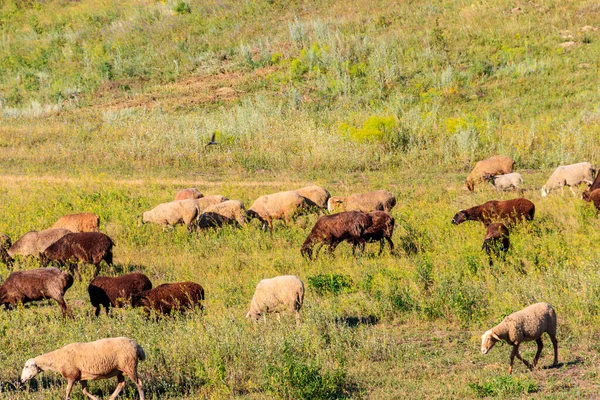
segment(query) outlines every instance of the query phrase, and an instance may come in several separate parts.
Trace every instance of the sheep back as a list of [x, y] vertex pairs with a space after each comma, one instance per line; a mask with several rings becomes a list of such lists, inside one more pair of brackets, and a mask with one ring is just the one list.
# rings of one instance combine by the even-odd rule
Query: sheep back
[[137, 272], [116, 277], [112, 277], [100, 276], [93, 279], [88, 286], [88, 292], [92, 306], [96, 308], [96, 317], [99, 313], [100, 309], [100, 305], [104, 306], [108, 313], [109, 306], [118, 307], [122, 307], [126, 304], [131, 301], [132, 296], [137, 295], [145, 291], [152, 289], [152, 283], [146, 275]]
[[493, 332], [503, 339], [507, 340], [511, 344], [516, 345], [526, 341], [534, 340], [540, 337], [544, 332], [548, 332], [551, 336], [555, 336], [556, 332], [557, 320], [555, 311], [551, 305], [547, 303], [542, 302], [531, 305], [504, 318], [502, 322], [492, 329]]
[[246, 317], [251, 317], [256, 319], [263, 314], [274, 312], [299, 312], [302, 306], [304, 297], [304, 284], [297, 276], [289, 275], [286, 275], [262, 280], [257, 284], [250, 306], [250, 309]]
[[466, 179], [465, 184], [470, 191], [473, 191], [475, 183], [481, 182], [486, 175], [498, 175], [507, 174], [513, 172], [515, 162], [512, 158], [505, 156], [492, 156], [492, 157], [477, 162], [472, 170]]
[[379, 210], [389, 212], [396, 204], [396, 197], [391, 193], [384, 190], [379, 190], [361, 194], [356, 194], [345, 197], [335, 196], [330, 197], [327, 204], [328, 211], [331, 213], [338, 211], [356, 211], [369, 212]]
[[60, 217], [52, 226], [51, 229], [67, 229], [72, 232], [95, 232], [99, 231], [100, 220], [99, 216], [93, 213], [80, 213], [76, 214], [71, 214]]
[[180, 282], [176, 283], [166, 283], [144, 292], [132, 298], [132, 307], [143, 307], [146, 313], [154, 312], [167, 315], [176, 312], [182, 311], [196, 307], [202, 309], [201, 301], [204, 301], [204, 290], [202, 286], [193, 282]]
[[57, 228], [55, 229], [50, 229], [39, 231], [31, 231], [27, 233], [13, 244], [8, 250], [8, 254], [12, 257], [17, 256], [32, 256], [37, 257], [48, 247], [72, 231], [62, 228]]
[[199, 208], [196, 203], [196, 200], [191, 200], [178, 200], [166, 203], [162, 203], [151, 210], [143, 213], [142, 218], [142, 222], [145, 223], [150, 222], [158, 224], [164, 227], [171, 225], [184, 224], [189, 228], [199, 215]]
[[198, 207], [200, 213], [204, 212], [208, 207], [216, 205], [225, 202], [229, 200], [227, 197], [220, 195], [208, 195], [198, 199], [193, 200]]
[[456, 225], [469, 220], [481, 221], [486, 227], [493, 222], [504, 222], [508, 224], [512, 224], [524, 220], [533, 220], [535, 213], [535, 205], [529, 200], [523, 198], [511, 199], [513, 200], [499, 201], [495, 200], [489, 201], [481, 205], [464, 210], [458, 211], [453, 218], [452, 223]]
[[309, 207], [316, 207], [322, 209], [327, 209], [327, 203], [330, 197], [330, 193], [324, 188], [320, 186], [316, 185], [311, 185], [296, 190], [297, 193], [304, 198], [306, 202]]
[[196, 199], [202, 198], [203, 194], [196, 188], [186, 188], [188, 189], [183, 189], [179, 191], [176, 193], [175, 200]]

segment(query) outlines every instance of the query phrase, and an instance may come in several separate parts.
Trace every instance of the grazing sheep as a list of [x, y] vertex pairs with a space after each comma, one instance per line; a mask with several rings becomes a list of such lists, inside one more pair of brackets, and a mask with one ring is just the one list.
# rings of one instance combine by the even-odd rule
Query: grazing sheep
[[142, 218], [142, 224], [150, 222], [158, 224], [164, 228], [182, 223], [186, 225], [190, 232], [199, 214], [199, 208], [194, 200], [187, 200], [179, 200], [160, 204], [151, 210], [143, 213]]
[[19, 303], [25, 304], [29, 302], [47, 299], [53, 299], [60, 305], [63, 316], [70, 314], [64, 299], [64, 294], [73, 284], [73, 276], [56, 268], [41, 268], [37, 269], [12, 272], [0, 288], [0, 303], [7, 309], [14, 307]]
[[[553, 367], [558, 366], [558, 346], [556, 336], [557, 320], [555, 311], [550, 304], [541, 302], [529, 306], [508, 316], [499, 324], [484, 333], [482, 336], [481, 353], [486, 354], [494, 347], [497, 341], [504, 340], [513, 347], [510, 357], [510, 365], [507, 373], [511, 374], [515, 357], [522, 361], [531, 371], [536, 365], [543, 347], [543, 343], [541, 337], [544, 332], [548, 333], [552, 342], [554, 350], [554, 358]], [[531, 364], [522, 358], [519, 352], [519, 345], [524, 342], [535, 340], [537, 344], [537, 352]]]
[[315, 207], [321, 209], [327, 209], [327, 203], [330, 197], [330, 193], [324, 188], [320, 186], [316, 185], [312, 185], [295, 190], [298, 194], [304, 198], [306, 202], [309, 207]]
[[246, 221], [246, 211], [242, 202], [235, 200], [229, 200], [218, 204], [207, 207], [200, 216], [198, 222], [198, 227], [204, 229], [214, 227], [220, 227], [227, 224], [244, 225]]
[[100, 217], [93, 213], [81, 213], [77, 214], [71, 214], [60, 217], [57, 222], [52, 225], [51, 229], [67, 229], [72, 232], [98, 232], [100, 223]]
[[47, 266], [50, 261], [56, 261], [60, 266], [68, 265], [72, 274], [74, 271], [81, 281], [81, 276], [77, 267], [77, 263], [81, 262], [96, 265], [94, 276], [98, 275], [100, 268], [100, 262], [105, 261], [107, 265], [112, 265], [113, 256], [112, 251], [114, 244], [111, 238], [104, 234], [99, 232], [81, 232], [77, 233], [70, 233], [64, 236], [41, 253], [40, 259], [43, 266]]
[[188, 188], [179, 191], [176, 193], [175, 200], [197, 199], [202, 198], [203, 194], [196, 188]]
[[0, 233], [0, 261], [6, 265], [12, 265], [14, 261], [10, 255], [8, 253], [8, 249], [13, 245], [9, 236], [3, 233]]
[[110, 277], [102, 276], [94, 278], [90, 283], [88, 287], [88, 292], [92, 306], [95, 307], [95, 316], [99, 316], [100, 310], [100, 306], [103, 305], [108, 316], [110, 306], [119, 308], [130, 302], [132, 297], [148, 290], [152, 289], [152, 284], [148, 277], [141, 273], [132, 273], [116, 277]]
[[533, 220], [535, 212], [535, 205], [529, 200], [523, 198], [511, 199], [513, 200], [500, 201], [492, 200], [480, 205], [465, 210], [461, 210], [456, 213], [452, 221], [453, 224], [457, 225], [469, 220], [481, 221], [486, 227], [492, 223], [501, 221], [510, 224], [518, 222], [522, 220]]
[[334, 251], [338, 244], [344, 241], [347, 241], [353, 244], [353, 255], [357, 245], [364, 249], [364, 244], [366, 240], [363, 236], [365, 232], [373, 223], [371, 216], [359, 211], [348, 211], [331, 215], [321, 216], [317, 221], [301, 247], [301, 255], [310, 259], [312, 256], [312, 250], [315, 244], [319, 242], [319, 246], [316, 251], [316, 256], [323, 245], [328, 245], [330, 254]]
[[378, 190], [376, 191], [360, 194], [351, 195], [346, 197], [334, 196], [330, 197], [327, 203], [327, 208], [330, 213], [342, 211], [356, 211], [369, 212], [378, 210], [388, 212], [396, 205], [396, 197], [391, 193], [384, 190]]
[[304, 284], [297, 276], [289, 275], [279, 276], [269, 279], [264, 279], [259, 282], [256, 287], [255, 292], [250, 304], [250, 309], [245, 318], [252, 318], [256, 320], [262, 316], [266, 318], [266, 314], [276, 312], [279, 320], [279, 313], [284, 312], [291, 312], [295, 314], [296, 320], [298, 323], [300, 318], [299, 312], [302, 306], [304, 297]]
[[197, 306], [200, 310], [203, 308], [201, 303], [204, 299], [204, 290], [202, 286], [193, 282], [180, 282], [163, 284], [149, 290], [132, 297], [132, 307], [143, 307], [147, 315], [153, 311], [157, 313], [167, 315], [173, 312], [181, 312], [187, 309], [192, 309]]
[[596, 209], [600, 210], [600, 189], [596, 189], [592, 191], [585, 191], [582, 195], [583, 200], [587, 201], [585, 202], [589, 202], [591, 201], [595, 205]]
[[[598, 174], [597, 174], [592, 184], [588, 189], [583, 192], [582, 197], [587, 195], [588, 197], [591, 193], [591, 192], [595, 190], [600, 188], [600, 173]], [[584, 199], [585, 201], [585, 196]]]
[[542, 197], [545, 197], [553, 190], [568, 186], [573, 194], [576, 195], [576, 193], [573, 189], [573, 186], [576, 186], [582, 183], [586, 183], [589, 186], [593, 184], [595, 171], [591, 163], [585, 162], [580, 163], [557, 167], [545, 185], [542, 187], [541, 192]]
[[199, 209], [199, 213], [205, 212], [206, 208], [207, 208], [229, 200], [227, 197], [220, 195], [209, 195], [202, 198], [193, 200], [198, 207]]
[[517, 173], [509, 173], [511, 174], [497, 175], [485, 175], [484, 180], [488, 181], [499, 191], [506, 191], [516, 189], [518, 189], [520, 185], [523, 181], [521, 174]]
[[44, 250], [67, 234], [72, 233], [70, 230], [62, 228], [58, 228], [56, 229], [50, 229], [39, 231], [31, 231], [25, 234], [10, 247], [7, 252], [10, 257], [20, 256], [25, 257], [29, 256], [38, 257]]
[[259, 197], [248, 210], [247, 214], [250, 219], [256, 218], [262, 222], [264, 230], [268, 226], [271, 232], [273, 228], [272, 221], [276, 219], [284, 219], [288, 225], [292, 216], [298, 212], [306, 208], [307, 204], [304, 198], [294, 191], [285, 191]]
[[474, 189], [475, 183], [481, 182], [486, 175], [495, 175], [508, 174], [513, 172], [515, 162], [512, 158], [505, 156], [494, 156], [487, 159], [477, 162], [475, 166], [466, 179], [465, 184], [469, 191], [473, 191]]
[[493, 265], [492, 255], [498, 257], [508, 251], [510, 245], [508, 228], [503, 223], [492, 223], [487, 227], [487, 231], [484, 240], [482, 250], [484, 250], [489, 257], [489, 261], [490, 265]]
[[393, 255], [394, 249], [394, 245], [392, 239], [395, 224], [395, 220], [390, 213], [382, 211], [375, 211], [368, 213], [372, 220], [372, 225], [365, 229], [365, 230], [361, 236], [367, 242], [380, 241], [380, 248], [379, 255], [382, 254], [384, 247], [384, 241], [388, 242], [390, 249], [390, 251]]
[[41, 373], [48, 370], [59, 372], [68, 382], [66, 393], [66, 400], [68, 400], [74, 383], [80, 382], [84, 394], [91, 399], [98, 400], [96, 396], [92, 395], [87, 389], [87, 380], [105, 379], [117, 376], [118, 384], [110, 399], [114, 400], [125, 386], [125, 376], [129, 377], [136, 386], [141, 400], [145, 399], [141, 380], [137, 371], [138, 361], [145, 361], [145, 353], [142, 347], [133, 340], [125, 337], [101, 339], [93, 342], [69, 344], [61, 348], [26, 361], [20, 380], [24, 383]]

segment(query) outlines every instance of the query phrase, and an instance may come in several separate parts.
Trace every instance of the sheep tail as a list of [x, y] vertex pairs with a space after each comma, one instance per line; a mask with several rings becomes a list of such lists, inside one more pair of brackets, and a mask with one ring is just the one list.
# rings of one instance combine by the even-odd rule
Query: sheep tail
[[136, 354], [139, 361], [143, 361], [147, 358], [146, 357], [145, 353], [142, 347], [138, 344], [137, 346], [136, 344]]

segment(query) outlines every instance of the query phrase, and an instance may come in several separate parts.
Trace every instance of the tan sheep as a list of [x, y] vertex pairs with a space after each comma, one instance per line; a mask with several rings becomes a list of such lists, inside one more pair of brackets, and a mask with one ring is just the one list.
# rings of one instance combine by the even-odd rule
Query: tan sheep
[[330, 193], [324, 188], [320, 186], [316, 185], [312, 185], [295, 190], [300, 196], [304, 197], [306, 202], [309, 207], [316, 207], [322, 209], [327, 209], [327, 203], [330, 197]]
[[276, 219], [284, 219], [288, 225], [292, 216], [307, 207], [306, 200], [295, 191], [285, 191], [259, 197], [248, 210], [247, 214], [249, 218], [257, 218], [262, 222], [264, 230], [267, 225], [272, 232], [273, 227], [272, 221]]
[[487, 159], [477, 162], [475, 166], [466, 179], [465, 184], [469, 191], [473, 191], [476, 183], [482, 182], [487, 175], [499, 175], [512, 173], [515, 162], [512, 158], [505, 156], [494, 156]]
[[175, 200], [196, 199], [202, 198], [203, 194], [196, 188], [188, 188], [179, 191], [176, 193]]
[[179, 224], [185, 224], [190, 232], [199, 214], [199, 208], [194, 200], [188, 200], [179, 200], [160, 204], [151, 210], [143, 213], [142, 218], [142, 224], [150, 222], [158, 224], [164, 227], [173, 226]]
[[227, 197], [220, 195], [209, 195], [195, 200], [193, 200], [199, 208], [199, 212], [202, 213], [206, 208], [226, 201], [229, 200]]
[[202, 229], [213, 227], [219, 227], [230, 224], [244, 225], [246, 222], [246, 211], [242, 202], [237, 200], [229, 200], [224, 202], [207, 207], [198, 219], [198, 227]]
[[327, 204], [328, 211], [331, 213], [343, 211], [360, 211], [365, 212], [378, 211], [376, 210], [389, 212], [396, 205], [396, 197], [391, 193], [384, 190], [378, 190], [376, 191], [360, 194], [351, 195], [346, 197], [334, 196], [330, 197]]
[[[514, 358], [516, 357], [520, 360], [531, 370], [536, 366], [543, 347], [543, 343], [541, 337], [544, 332], [548, 333], [552, 342], [554, 350], [554, 361], [552, 366], [558, 365], [558, 346], [556, 337], [557, 321], [556, 313], [550, 304], [541, 302], [531, 305], [506, 317], [502, 322], [484, 333], [482, 337], [481, 352], [486, 355], [494, 346], [498, 341], [503, 340], [513, 347], [510, 357], [510, 365], [507, 373], [512, 373]], [[522, 342], [535, 340], [537, 344], [537, 352], [531, 364], [522, 358], [519, 352], [519, 347]]]
[[98, 232], [100, 223], [100, 217], [93, 213], [81, 213], [77, 214], [71, 214], [63, 216], [56, 222], [52, 225], [51, 229], [57, 229], [61, 228], [70, 230], [72, 232]]
[[297, 276], [289, 275], [285, 275], [267, 279], [261, 280], [256, 287], [255, 292], [250, 305], [250, 309], [245, 318], [252, 318], [256, 320], [262, 316], [266, 318], [266, 314], [274, 312], [277, 313], [278, 320], [280, 312], [290, 312], [295, 314], [296, 320], [299, 323], [299, 312], [302, 306], [304, 297], [304, 284]]
[[36, 231], [31, 231], [25, 234], [10, 247], [7, 252], [10, 257], [19, 256], [25, 257], [30, 256], [37, 257], [51, 245], [66, 235], [73, 232], [67, 229], [46, 229], [48, 230]]
[[81, 343], [73, 343], [51, 352], [27, 360], [22, 372], [21, 379], [23, 383], [33, 378], [42, 372], [49, 370], [59, 372], [68, 382], [66, 393], [66, 400], [68, 400], [74, 383], [80, 382], [84, 394], [91, 399], [98, 400], [96, 396], [92, 395], [87, 389], [87, 380], [105, 379], [117, 376], [118, 384], [110, 399], [114, 400], [125, 386], [125, 376], [129, 377], [137, 387], [140, 400], [144, 400], [144, 394], [141, 380], [137, 371], [138, 361], [145, 361], [145, 353], [142, 347], [133, 340], [125, 337], [101, 339], [93, 342]]
[[541, 192], [542, 197], [546, 197], [552, 190], [559, 189], [568, 185], [572, 193], [576, 195], [575, 191], [573, 190], [573, 186], [576, 186], [582, 183], [585, 183], [589, 186], [593, 184], [595, 172], [593, 165], [587, 162], [580, 163], [557, 167], [545, 185], [542, 187]]

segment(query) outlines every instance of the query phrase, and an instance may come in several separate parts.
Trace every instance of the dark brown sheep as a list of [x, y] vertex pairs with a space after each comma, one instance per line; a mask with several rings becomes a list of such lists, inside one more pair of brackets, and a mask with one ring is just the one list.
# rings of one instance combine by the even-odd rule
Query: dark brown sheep
[[492, 223], [487, 227], [487, 231], [484, 240], [482, 249], [487, 253], [490, 258], [490, 265], [493, 265], [493, 256], [498, 257], [502, 256], [510, 248], [509, 231], [505, 225], [501, 223]]
[[152, 289], [152, 284], [148, 277], [141, 273], [132, 273], [117, 277], [110, 277], [102, 276], [94, 278], [90, 283], [88, 287], [88, 292], [92, 306], [95, 307], [95, 316], [99, 316], [100, 310], [100, 306], [104, 306], [105, 310], [108, 316], [110, 306], [119, 308], [130, 302], [132, 297], [148, 290]]
[[382, 254], [384, 247], [384, 241], [388, 242], [390, 248], [390, 252], [394, 253], [394, 245], [392, 239], [395, 222], [394, 218], [392, 217], [390, 213], [382, 211], [375, 211], [367, 213], [372, 219], [372, 225], [365, 230], [362, 236], [366, 242], [371, 242], [380, 241], [380, 248], [379, 255]]
[[312, 256], [312, 250], [316, 242], [320, 244], [316, 252], [316, 257], [322, 245], [328, 245], [331, 254], [340, 242], [347, 241], [353, 244], [353, 254], [357, 245], [364, 249], [364, 245], [366, 240], [363, 236], [364, 232], [373, 224], [372, 218], [368, 214], [358, 211], [348, 211], [331, 215], [321, 216], [317, 221], [301, 247], [301, 254], [310, 259]]
[[592, 192], [596, 190], [596, 189], [600, 189], [600, 173], [598, 173], [595, 178], [591, 186], [586, 190], [582, 193], [582, 198], [587, 201], [586, 196], [588, 199]]
[[113, 257], [112, 250], [114, 243], [111, 238], [104, 234], [99, 232], [80, 232], [67, 234], [44, 250], [40, 257], [42, 266], [46, 266], [50, 261], [54, 261], [63, 266], [68, 265], [71, 272], [75, 271], [76, 275], [81, 279], [77, 264], [81, 262], [95, 265], [96, 268], [94, 276], [97, 276], [100, 268], [100, 263], [104, 261], [111, 266]]
[[510, 224], [518, 222], [522, 220], [533, 220], [535, 212], [535, 205], [529, 200], [521, 198], [504, 201], [500, 201], [492, 200], [480, 205], [465, 210], [461, 210], [456, 214], [452, 220], [453, 224], [457, 225], [469, 220], [481, 221], [486, 227], [494, 222], [503, 222]]
[[583, 192], [582, 197], [586, 202], [590, 202], [591, 201], [595, 205], [596, 209], [600, 210], [600, 189], [595, 189], [590, 192], [591, 191], [587, 191]]
[[73, 284], [73, 276], [56, 268], [41, 268], [37, 269], [12, 272], [0, 288], [0, 304], [3, 304], [6, 309], [10, 309], [19, 303], [23, 303], [46, 299], [52, 299], [58, 302], [61, 308], [63, 316], [67, 315], [71, 315], [64, 299], [64, 294]]
[[159, 314], [163, 314], [167, 315], [173, 312], [179, 312], [196, 307], [202, 308], [201, 300], [204, 301], [204, 290], [202, 286], [193, 282], [180, 282], [176, 283], [169, 283], [160, 285], [153, 289], [144, 292], [132, 297], [132, 307], [143, 307], [145, 312], [149, 314], [153, 311]]

